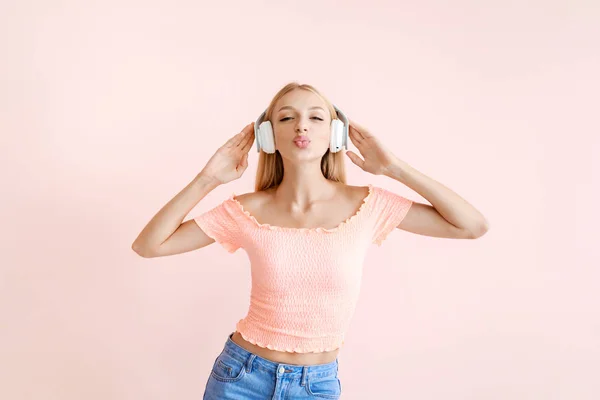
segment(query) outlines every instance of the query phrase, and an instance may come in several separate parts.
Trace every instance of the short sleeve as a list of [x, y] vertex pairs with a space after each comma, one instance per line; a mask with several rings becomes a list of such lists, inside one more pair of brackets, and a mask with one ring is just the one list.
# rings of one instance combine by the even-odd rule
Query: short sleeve
[[404, 218], [412, 205], [413, 201], [383, 188], [378, 187], [374, 187], [374, 196], [370, 212], [372, 223], [372, 243], [377, 244], [379, 247], [392, 230], [397, 227]]
[[240, 238], [241, 240], [241, 231], [235, 208], [231, 201], [228, 199], [215, 207], [193, 218], [199, 227], [209, 236], [226, 249], [229, 253], [233, 253], [241, 247]]

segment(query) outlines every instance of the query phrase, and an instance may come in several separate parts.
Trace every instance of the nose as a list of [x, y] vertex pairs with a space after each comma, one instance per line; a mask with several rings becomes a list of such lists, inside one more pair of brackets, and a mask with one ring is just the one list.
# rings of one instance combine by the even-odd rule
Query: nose
[[296, 127], [296, 132], [306, 132], [308, 128], [307, 125], [308, 124], [301, 119], [299, 119], [297, 124]]

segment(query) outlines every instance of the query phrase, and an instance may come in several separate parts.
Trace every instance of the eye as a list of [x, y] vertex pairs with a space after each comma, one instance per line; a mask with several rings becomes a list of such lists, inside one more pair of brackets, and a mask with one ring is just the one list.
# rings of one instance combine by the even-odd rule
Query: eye
[[[286, 120], [292, 118], [290, 117], [286, 117], [280, 120], [280, 122], [282, 122]], [[312, 117], [317, 119], [319, 119], [317, 120], [323, 121], [323, 119], [319, 117]]]

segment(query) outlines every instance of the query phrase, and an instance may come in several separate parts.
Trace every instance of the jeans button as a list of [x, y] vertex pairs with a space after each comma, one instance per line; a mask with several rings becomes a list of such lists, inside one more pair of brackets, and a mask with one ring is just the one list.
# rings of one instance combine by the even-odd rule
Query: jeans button
[[282, 365], [279, 369], [279, 373], [282, 374], [284, 373], [284, 368]]

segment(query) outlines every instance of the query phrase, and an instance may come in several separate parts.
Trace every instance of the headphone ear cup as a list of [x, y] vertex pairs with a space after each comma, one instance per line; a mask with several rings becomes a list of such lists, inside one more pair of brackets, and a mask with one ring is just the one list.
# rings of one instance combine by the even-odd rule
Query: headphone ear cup
[[257, 142], [260, 148], [266, 153], [270, 154], [275, 153], [274, 133], [273, 132], [272, 125], [270, 121], [265, 121], [260, 124], [258, 129]]
[[330, 147], [330, 152], [335, 153], [341, 150], [343, 146], [344, 123], [338, 119], [333, 119], [331, 123]]

